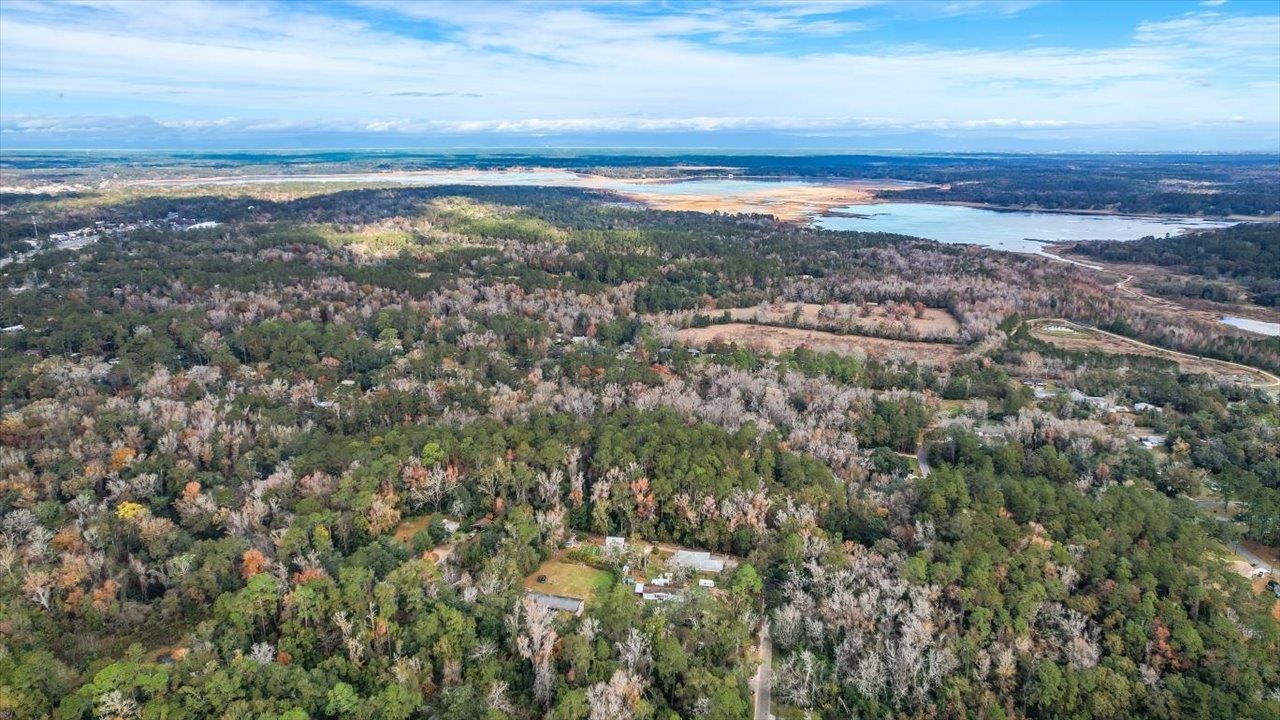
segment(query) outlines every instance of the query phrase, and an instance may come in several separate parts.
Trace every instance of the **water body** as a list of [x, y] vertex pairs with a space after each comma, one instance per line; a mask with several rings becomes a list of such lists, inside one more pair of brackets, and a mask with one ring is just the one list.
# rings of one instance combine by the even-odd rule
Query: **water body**
[[1224, 324], [1259, 334], [1275, 337], [1280, 337], [1280, 323], [1274, 323], [1233, 316], [1223, 316], [1220, 321]]
[[[1091, 240], [1126, 240], [1180, 233], [1192, 229], [1232, 226], [1236, 223], [1196, 218], [1164, 218], [1036, 212], [1009, 212], [931, 203], [876, 203], [844, 207], [833, 211], [842, 214], [817, 217], [814, 224], [826, 229], [893, 233], [931, 239], [950, 244], [974, 244], [995, 249], [1040, 254], [1044, 243]], [[919, 183], [888, 180], [806, 180], [747, 177], [714, 177], [664, 180], [600, 177], [550, 167], [518, 170], [452, 170], [373, 173], [293, 174], [258, 174], [145, 181], [143, 185], [238, 185], [272, 183], [334, 183], [408, 185], [550, 186], [604, 189], [635, 195], [679, 197], [688, 196], [723, 197], [773, 195], [784, 201], [793, 192], [831, 185], [860, 188], [911, 187]]]
[[1144, 237], [1177, 234], [1188, 230], [1232, 226], [1235, 222], [1188, 218], [1161, 218], [1115, 215], [1095, 215], [1037, 212], [1009, 212], [959, 206], [924, 203], [875, 203], [841, 208], [836, 211], [847, 215], [819, 217], [815, 222], [819, 227], [835, 230], [894, 233], [926, 238], [949, 244], [973, 244], [1000, 250], [1041, 254], [1044, 243], [1092, 240], [1132, 240]]

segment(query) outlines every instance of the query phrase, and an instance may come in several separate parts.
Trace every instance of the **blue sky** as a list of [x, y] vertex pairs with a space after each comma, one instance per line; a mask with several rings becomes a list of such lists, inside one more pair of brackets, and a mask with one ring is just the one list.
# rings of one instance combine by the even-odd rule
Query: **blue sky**
[[1184, 2], [895, 1], [687, 2], [204, 2], [146, 2], [6, 0], [0, 7], [0, 148], [116, 147], [529, 146], [617, 145], [852, 149], [1217, 150], [1280, 150], [1280, 0]]

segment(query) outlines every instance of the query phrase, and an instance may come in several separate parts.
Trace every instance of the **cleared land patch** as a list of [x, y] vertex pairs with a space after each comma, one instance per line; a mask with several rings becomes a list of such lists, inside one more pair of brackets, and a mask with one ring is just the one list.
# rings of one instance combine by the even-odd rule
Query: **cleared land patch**
[[953, 338], [960, 332], [961, 324], [945, 309], [915, 307], [906, 303], [828, 303], [774, 302], [747, 308], [734, 308], [724, 310], [735, 320], [759, 323], [798, 325], [813, 328], [838, 328], [847, 332], [873, 333], [878, 335], [897, 334], [922, 338]]
[[652, 190], [637, 182], [626, 186], [609, 188], [656, 209], [682, 211], [770, 214], [781, 220], [802, 221], [832, 208], [872, 202], [875, 198], [874, 191], [863, 185], [835, 184], [818, 184], [800, 187], [769, 187], [770, 183], [761, 183], [761, 187], [735, 192], [720, 192], [710, 187], [706, 193], [670, 194]]
[[393, 531], [393, 537], [398, 541], [407, 544], [420, 532], [428, 528], [435, 517], [434, 515], [426, 515], [404, 521]]
[[1156, 347], [1109, 333], [1059, 320], [1042, 320], [1029, 323], [1033, 335], [1039, 339], [1067, 350], [1083, 352], [1098, 352], [1115, 355], [1137, 355], [1161, 358], [1175, 362], [1183, 372], [1206, 374], [1226, 381], [1251, 383], [1255, 385], [1273, 387], [1280, 384], [1280, 380], [1268, 373], [1241, 365], [1200, 357]]
[[[535, 592], [563, 597], [574, 598], [590, 601], [600, 592], [608, 589], [612, 583], [612, 575], [605, 571], [581, 564], [561, 561], [552, 559], [545, 562], [536, 570], [524, 579], [524, 588]], [[539, 577], [546, 578], [539, 583]]]
[[703, 347], [716, 344], [736, 344], [754, 350], [775, 354], [804, 347], [817, 352], [831, 352], [843, 355], [864, 356], [875, 358], [905, 357], [923, 364], [947, 364], [959, 354], [959, 348], [949, 344], [885, 339], [858, 335], [844, 335], [823, 331], [735, 322], [700, 328], [680, 329], [677, 334], [682, 343], [696, 347]]

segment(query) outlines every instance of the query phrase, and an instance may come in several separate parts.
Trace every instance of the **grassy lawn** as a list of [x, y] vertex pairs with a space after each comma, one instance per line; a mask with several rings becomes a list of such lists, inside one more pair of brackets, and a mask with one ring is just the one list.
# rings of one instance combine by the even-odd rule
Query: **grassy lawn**
[[434, 517], [433, 513], [416, 518], [412, 518], [401, 523], [394, 531], [393, 536], [396, 540], [406, 544], [410, 543], [416, 534], [430, 525]]
[[[598, 593], [609, 588], [612, 583], [612, 574], [584, 565], [553, 560], [547, 560], [536, 571], [525, 578], [524, 585], [527, 589], [553, 595], [590, 600]], [[538, 582], [537, 577], [546, 575], [546, 582]]]

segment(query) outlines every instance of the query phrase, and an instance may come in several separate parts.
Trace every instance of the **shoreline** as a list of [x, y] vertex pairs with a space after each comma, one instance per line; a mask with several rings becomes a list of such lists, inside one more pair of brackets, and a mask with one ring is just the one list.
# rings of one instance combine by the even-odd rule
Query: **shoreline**
[[[552, 166], [530, 165], [499, 169], [449, 168], [434, 170], [403, 170], [345, 173], [294, 173], [198, 175], [141, 179], [121, 183], [115, 187], [191, 187], [285, 184], [368, 184], [374, 186], [398, 185], [427, 187], [452, 184], [494, 187], [568, 187], [609, 191], [662, 210], [769, 214], [783, 222], [810, 222], [818, 216], [857, 216], [856, 212], [840, 213], [844, 207], [882, 203], [947, 205], [999, 212], [1121, 217], [1163, 221], [1196, 219], [1208, 221], [1280, 223], [1280, 213], [1263, 216], [1233, 214], [1224, 216], [1124, 212], [1112, 209], [1070, 208], [1048, 208], [1002, 205], [963, 200], [911, 199], [882, 195], [886, 191], [938, 187], [936, 183], [888, 179], [751, 175], [698, 174], [648, 177], [617, 177]], [[674, 196], [645, 190], [649, 187], [723, 181], [760, 183], [759, 189], [722, 194], [714, 192]], [[776, 183], [797, 183], [790, 193], [773, 194]], [[525, 175], [521, 182], [501, 183], [502, 175]], [[545, 180], [530, 176], [546, 175]]]
[[1042, 254], [1057, 260], [1088, 268], [1115, 279], [1114, 288], [1130, 298], [1167, 311], [1177, 311], [1230, 328], [1251, 337], [1267, 338], [1276, 336], [1223, 322], [1224, 317], [1233, 317], [1267, 323], [1280, 322], [1277, 312], [1265, 307], [1199, 300], [1194, 298], [1172, 298], [1152, 295], [1135, 286], [1142, 279], [1138, 275], [1141, 270], [1151, 270], [1158, 273], [1166, 271], [1158, 266], [1145, 266], [1138, 264], [1106, 264], [1092, 265], [1076, 259], [1069, 253], [1062, 252], [1067, 245], [1056, 244], [1043, 247]]
[[1280, 223], [1280, 213], [1264, 216], [1242, 215], [1234, 214], [1225, 216], [1122, 212], [1116, 210], [1040, 208], [1000, 205], [970, 201], [948, 200], [924, 200], [878, 197], [875, 202], [892, 203], [912, 203], [966, 207], [1001, 212], [1019, 212], [1045, 214], [1127, 217], [1155, 220], [1180, 220], [1193, 219], [1228, 222], [1269, 222]]

